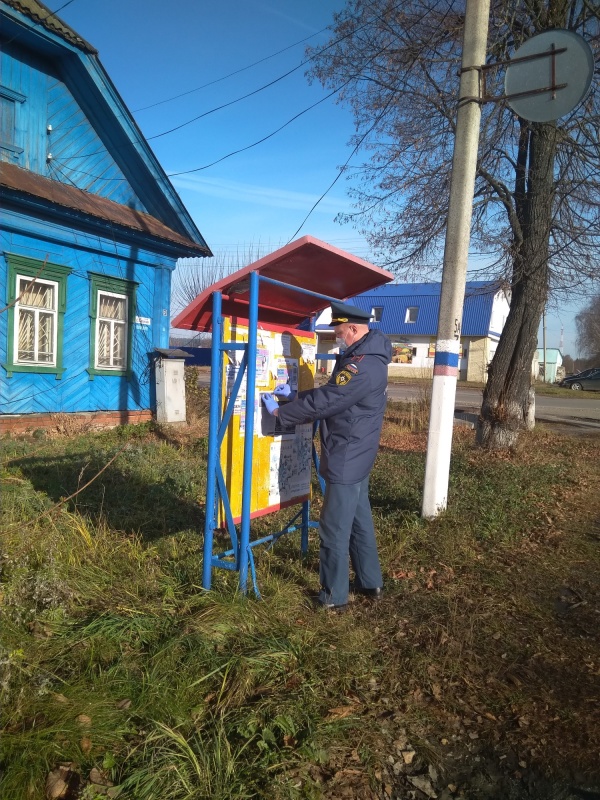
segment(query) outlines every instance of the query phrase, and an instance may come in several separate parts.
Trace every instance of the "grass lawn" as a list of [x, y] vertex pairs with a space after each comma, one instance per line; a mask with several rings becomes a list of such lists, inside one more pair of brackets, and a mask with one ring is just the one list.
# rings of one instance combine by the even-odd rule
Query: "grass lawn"
[[[0, 705], [2, 717], [0, 792], [2, 800], [55, 798], [165, 800], [396, 798], [546, 798], [580, 796], [567, 791], [600, 791], [600, 438], [565, 438], [542, 429], [523, 435], [515, 452], [489, 455], [474, 448], [473, 431], [455, 430], [448, 511], [432, 522], [419, 518], [427, 434], [409, 429], [407, 405], [390, 403], [372, 483], [372, 501], [386, 581], [386, 597], [376, 605], [357, 599], [343, 617], [314, 611], [308, 597], [318, 589], [318, 540], [313, 531], [308, 559], [300, 561], [298, 537], [283, 537], [272, 550], [255, 553], [263, 601], [237, 595], [235, 575], [218, 570], [210, 594], [200, 588], [206, 446], [205, 391], [200, 390], [197, 416], [185, 431], [145, 425], [104, 432], [0, 440], [2, 493]], [[275, 530], [290, 514], [254, 521], [253, 535]]]

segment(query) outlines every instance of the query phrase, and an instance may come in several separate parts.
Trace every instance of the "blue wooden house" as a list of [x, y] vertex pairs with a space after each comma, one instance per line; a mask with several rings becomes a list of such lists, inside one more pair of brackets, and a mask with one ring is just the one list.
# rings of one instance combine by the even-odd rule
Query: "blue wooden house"
[[211, 256], [211, 252], [103, 68], [93, 47], [37, 0], [0, 0], [2, 47], [0, 81], [1, 128], [0, 135], [0, 429], [40, 427], [56, 412], [91, 414], [108, 424], [149, 418], [155, 405], [152, 364], [155, 348], [168, 348], [171, 276], [179, 257]]

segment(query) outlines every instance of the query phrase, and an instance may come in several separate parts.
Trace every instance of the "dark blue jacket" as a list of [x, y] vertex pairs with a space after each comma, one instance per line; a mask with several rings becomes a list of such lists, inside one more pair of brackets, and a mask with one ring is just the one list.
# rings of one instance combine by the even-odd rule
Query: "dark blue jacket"
[[320, 473], [329, 483], [348, 484], [358, 483], [368, 476], [373, 466], [378, 448], [385, 406], [388, 372], [387, 366], [391, 360], [391, 345], [388, 339], [377, 330], [370, 330], [363, 338], [349, 347], [336, 361], [336, 366], [327, 384], [309, 391], [300, 392], [296, 399], [279, 407], [279, 418], [285, 427], [309, 421], [320, 420], [321, 448]]

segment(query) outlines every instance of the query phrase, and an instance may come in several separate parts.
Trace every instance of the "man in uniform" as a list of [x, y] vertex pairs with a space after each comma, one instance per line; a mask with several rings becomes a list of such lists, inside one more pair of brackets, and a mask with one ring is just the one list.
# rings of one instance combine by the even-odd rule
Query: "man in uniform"
[[[388, 364], [391, 360], [391, 343], [380, 331], [368, 329], [370, 315], [355, 306], [340, 302], [332, 302], [332, 324], [340, 352], [327, 385], [293, 395], [289, 386], [278, 386], [272, 394], [263, 395], [263, 402], [270, 413], [278, 416], [285, 427], [320, 419], [321, 452], [320, 473], [325, 480], [326, 488], [319, 526], [320, 544], [320, 590], [318, 601], [324, 608], [338, 612], [346, 609], [349, 592], [349, 557], [355, 574], [354, 590], [377, 600], [383, 593], [383, 583], [368, 493], [369, 477], [377, 453], [387, 397]], [[290, 401], [279, 406], [275, 395], [286, 397]]]

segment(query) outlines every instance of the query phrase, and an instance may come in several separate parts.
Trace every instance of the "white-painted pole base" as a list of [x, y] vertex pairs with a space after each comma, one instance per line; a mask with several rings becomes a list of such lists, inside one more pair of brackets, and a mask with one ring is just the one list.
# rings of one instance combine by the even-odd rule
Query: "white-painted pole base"
[[426, 518], [433, 518], [446, 508], [453, 428], [454, 406], [456, 390], [457, 376], [435, 375], [433, 379], [426, 467], [426, 480], [424, 488], [422, 506], [422, 516]]
[[482, 95], [480, 68], [485, 62], [485, 56], [490, 0], [467, 0], [465, 10], [465, 24], [462, 65], [449, 202], [435, 358], [434, 362], [432, 396], [422, 513], [425, 518], [435, 517], [446, 508], [447, 501], [456, 388], [458, 376], [460, 341], [478, 148]]

